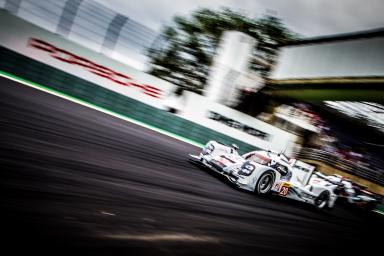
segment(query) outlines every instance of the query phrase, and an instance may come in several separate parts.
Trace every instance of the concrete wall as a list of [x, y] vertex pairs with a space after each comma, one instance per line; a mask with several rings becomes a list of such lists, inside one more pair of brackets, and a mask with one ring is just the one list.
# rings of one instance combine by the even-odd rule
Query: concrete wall
[[[184, 103], [181, 104], [182, 110], [180, 116], [189, 120], [195, 121], [204, 126], [215, 130], [224, 132], [226, 135], [246, 141], [246, 142], [259, 148], [275, 150], [279, 152], [284, 150], [289, 156], [291, 153], [294, 146], [294, 142], [297, 140], [297, 136], [288, 132], [261, 121], [257, 119], [228, 107], [209, 100], [207, 98], [191, 92], [186, 92], [184, 96]], [[216, 113], [215, 117], [223, 117], [220, 121], [214, 120], [219, 118], [212, 117], [212, 113]], [[243, 130], [249, 130], [251, 127], [253, 129], [253, 135]]]

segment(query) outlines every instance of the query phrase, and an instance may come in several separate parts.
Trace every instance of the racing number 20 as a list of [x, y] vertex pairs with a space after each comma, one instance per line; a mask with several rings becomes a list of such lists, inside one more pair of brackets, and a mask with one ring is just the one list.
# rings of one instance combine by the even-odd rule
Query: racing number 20
[[286, 196], [287, 195], [289, 191], [289, 187], [283, 186], [282, 186], [280, 190], [279, 195], [284, 196]]

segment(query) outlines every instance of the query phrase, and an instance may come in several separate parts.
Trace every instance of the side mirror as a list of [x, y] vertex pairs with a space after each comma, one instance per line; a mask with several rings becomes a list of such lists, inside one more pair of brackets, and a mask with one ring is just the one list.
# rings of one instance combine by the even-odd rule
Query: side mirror
[[239, 150], [239, 147], [235, 144], [231, 144], [232, 148], [236, 149], [234, 150]]
[[276, 166], [278, 167], [276, 168], [278, 172], [279, 172], [284, 176], [288, 174], [288, 169], [286, 167], [279, 165], [280, 166]]

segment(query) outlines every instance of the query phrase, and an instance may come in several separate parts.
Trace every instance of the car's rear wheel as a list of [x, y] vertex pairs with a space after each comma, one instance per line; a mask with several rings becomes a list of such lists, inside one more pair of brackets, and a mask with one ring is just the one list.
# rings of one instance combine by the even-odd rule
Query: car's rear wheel
[[274, 181], [274, 177], [272, 173], [273, 172], [267, 171], [261, 175], [256, 183], [255, 188], [255, 190], [254, 190], [256, 194], [261, 195], [268, 194], [272, 188]]
[[328, 207], [328, 203], [330, 198], [330, 194], [329, 191], [324, 191], [319, 194], [319, 195], [315, 200], [315, 207], [320, 210], [325, 209]]

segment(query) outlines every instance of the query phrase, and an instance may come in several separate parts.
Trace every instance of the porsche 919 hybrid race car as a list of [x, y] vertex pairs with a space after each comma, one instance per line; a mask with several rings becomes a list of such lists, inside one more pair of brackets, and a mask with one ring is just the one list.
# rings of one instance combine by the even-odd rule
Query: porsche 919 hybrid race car
[[314, 205], [317, 209], [333, 208], [337, 197], [336, 193], [340, 184], [329, 179], [324, 175], [315, 171], [315, 167], [300, 161], [293, 159], [289, 160], [285, 155], [270, 151], [253, 151], [239, 156], [237, 145], [233, 145], [229, 146], [215, 141], [209, 141], [198, 156], [190, 154], [191, 160], [204, 166], [227, 177], [230, 182], [242, 189], [254, 192], [259, 195], [263, 194], [274, 193], [280, 196], [285, 197], [304, 202]]

